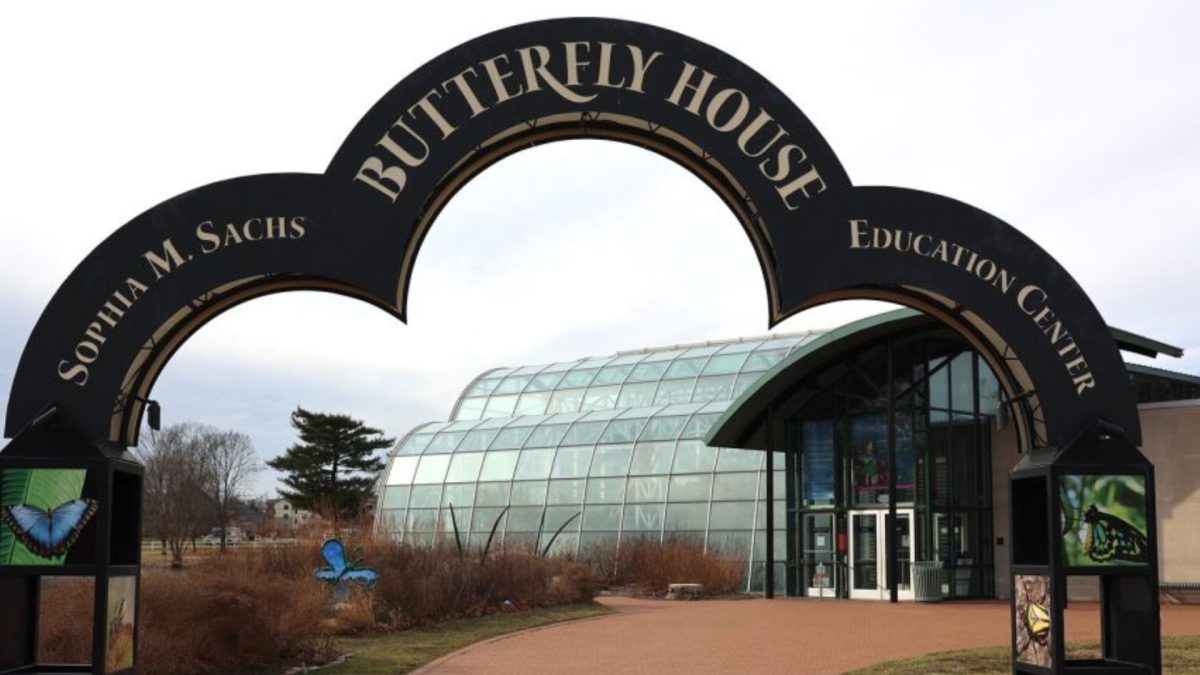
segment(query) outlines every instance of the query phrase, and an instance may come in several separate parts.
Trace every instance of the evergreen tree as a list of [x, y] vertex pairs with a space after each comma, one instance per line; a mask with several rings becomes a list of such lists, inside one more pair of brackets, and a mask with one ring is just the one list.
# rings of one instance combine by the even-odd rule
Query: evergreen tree
[[269, 466], [286, 474], [282, 481], [290, 490], [280, 490], [280, 495], [298, 508], [316, 511], [329, 508], [337, 518], [350, 518], [370, 504], [378, 475], [385, 467], [385, 459], [375, 456], [375, 451], [393, 446], [394, 439], [384, 437], [382, 432], [346, 415], [310, 412], [298, 406], [291, 416], [291, 424], [299, 432], [300, 442], [293, 445], [283, 455], [266, 462]]

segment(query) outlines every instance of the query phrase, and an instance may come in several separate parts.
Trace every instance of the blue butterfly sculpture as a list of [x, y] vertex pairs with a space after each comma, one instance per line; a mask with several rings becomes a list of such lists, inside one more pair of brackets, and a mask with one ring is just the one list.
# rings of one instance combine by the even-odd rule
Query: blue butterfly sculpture
[[362, 559], [351, 561], [347, 560], [345, 548], [342, 542], [335, 537], [325, 540], [321, 548], [321, 554], [328, 565], [315, 570], [314, 574], [317, 579], [328, 583], [335, 588], [335, 595], [338, 601], [345, 601], [349, 595], [349, 583], [356, 584], [365, 590], [375, 585], [379, 577], [378, 572], [373, 568], [358, 565]]
[[78, 538], [82, 530], [96, 512], [98, 506], [96, 500], [84, 498], [71, 500], [49, 510], [26, 504], [7, 505], [0, 508], [0, 520], [11, 528], [18, 540], [36, 555], [47, 558], [63, 555]]

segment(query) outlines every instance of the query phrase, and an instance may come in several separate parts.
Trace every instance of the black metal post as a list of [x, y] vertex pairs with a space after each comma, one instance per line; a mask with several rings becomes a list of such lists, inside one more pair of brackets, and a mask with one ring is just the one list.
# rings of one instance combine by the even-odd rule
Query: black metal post
[[766, 485], [765, 493], [766, 503], [765, 565], [764, 586], [764, 597], [768, 599], [774, 599], [774, 488], [773, 481], [774, 467], [773, 458], [775, 443], [775, 434], [773, 414], [773, 406], [768, 405], [766, 412]]
[[888, 524], [885, 528], [886, 544], [886, 565], [888, 584], [891, 602], [898, 603], [898, 542], [897, 538], [899, 533], [896, 497], [897, 483], [897, 472], [895, 422], [895, 398], [893, 349], [894, 345], [890, 336], [886, 344], [887, 353], [887, 400], [888, 458]]

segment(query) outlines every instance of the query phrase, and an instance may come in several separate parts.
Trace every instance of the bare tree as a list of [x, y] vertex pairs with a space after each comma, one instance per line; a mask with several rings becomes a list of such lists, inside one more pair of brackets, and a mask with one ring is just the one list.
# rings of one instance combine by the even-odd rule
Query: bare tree
[[145, 512], [148, 524], [172, 552], [172, 567], [181, 568], [186, 544], [198, 535], [203, 518], [211, 511], [211, 504], [205, 489], [211, 482], [211, 473], [200, 440], [200, 424], [182, 423], [143, 435], [136, 453], [144, 466], [144, 480]]
[[245, 493], [249, 481], [260, 469], [250, 438], [246, 434], [234, 431], [221, 431], [204, 426], [200, 432], [199, 438], [208, 471], [206, 493], [213, 506], [220, 533], [220, 549], [225, 552], [228, 527], [238, 499]]

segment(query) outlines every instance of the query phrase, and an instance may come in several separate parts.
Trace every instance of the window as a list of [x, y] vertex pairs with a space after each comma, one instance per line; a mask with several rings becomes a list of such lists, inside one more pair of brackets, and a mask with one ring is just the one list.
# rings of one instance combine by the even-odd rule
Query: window
[[511, 480], [517, 464], [519, 451], [490, 451], [484, 455], [483, 466], [478, 480], [485, 481]]
[[666, 442], [650, 443], [640, 442], [635, 445], [634, 455], [630, 469], [630, 475], [659, 474], [664, 474], [669, 472], [675, 448], [675, 442]]
[[439, 483], [443, 482], [450, 460], [450, 455], [426, 455], [421, 458], [421, 462], [414, 478], [414, 483], [423, 484]]

